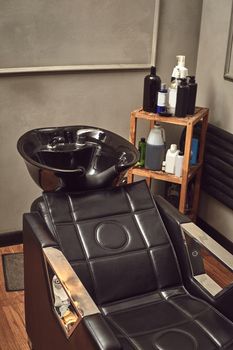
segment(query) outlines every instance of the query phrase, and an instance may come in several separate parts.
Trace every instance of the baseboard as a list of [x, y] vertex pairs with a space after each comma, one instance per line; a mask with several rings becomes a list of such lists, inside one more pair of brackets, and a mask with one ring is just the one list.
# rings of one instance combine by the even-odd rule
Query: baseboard
[[0, 233], [0, 247], [9, 246], [13, 245], [22, 244], [23, 242], [23, 238], [22, 231], [14, 231], [10, 232]]
[[210, 225], [202, 219], [199, 217], [198, 216], [196, 224], [204, 231], [216, 241], [226, 249], [232, 254], [233, 254], [233, 243]]

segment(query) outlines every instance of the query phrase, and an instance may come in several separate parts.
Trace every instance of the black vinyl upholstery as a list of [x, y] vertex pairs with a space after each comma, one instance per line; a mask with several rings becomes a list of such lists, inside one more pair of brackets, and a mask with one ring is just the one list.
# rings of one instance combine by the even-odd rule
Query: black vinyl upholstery
[[[178, 260], [169, 236], [153, 198], [145, 182], [143, 181], [124, 186], [81, 193], [43, 193], [43, 200], [38, 206], [55, 240], [64, 254], [98, 306], [105, 320], [111, 328], [122, 349], [127, 350], [132, 349], [183, 350], [196, 350], [233, 349], [233, 323], [208, 303], [189, 294], [183, 286]], [[97, 349], [106, 350], [100, 345]]]

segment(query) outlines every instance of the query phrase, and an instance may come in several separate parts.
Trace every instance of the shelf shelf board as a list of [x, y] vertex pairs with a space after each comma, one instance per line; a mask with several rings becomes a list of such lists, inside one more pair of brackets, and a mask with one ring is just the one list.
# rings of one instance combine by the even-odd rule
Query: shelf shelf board
[[161, 116], [155, 113], [150, 112], [146, 112], [141, 109], [137, 109], [130, 114], [135, 118], [141, 119], [145, 119], [151, 121], [156, 121], [173, 124], [184, 126], [187, 126], [188, 124], [192, 124], [194, 125], [200, 120], [208, 113], [208, 109], [204, 108], [196, 107], [195, 114], [193, 115], [187, 115], [187, 116], [183, 118], [175, 117], [169, 117]]
[[[182, 184], [182, 177], [178, 177], [172, 174], [165, 173], [161, 171], [156, 171], [150, 170], [143, 168], [139, 167], [135, 167], [129, 170], [134, 176], [135, 175], [143, 177], [149, 177], [155, 179], [169, 182], [178, 184]], [[188, 180], [189, 182], [201, 167], [201, 164], [196, 164], [198, 165], [191, 166], [189, 172], [188, 176]]]
[[129, 172], [132, 172], [133, 175], [136, 175], [144, 177], [149, 177], [153, 179], [161, 180], [174, 183], [181, 184], [182, 182], [182, 177], [178, 177], [172, 174], [165, 173], [161, 171], [154, 171], [143, 168], [135, 167], [131, 169], [130, 168]]

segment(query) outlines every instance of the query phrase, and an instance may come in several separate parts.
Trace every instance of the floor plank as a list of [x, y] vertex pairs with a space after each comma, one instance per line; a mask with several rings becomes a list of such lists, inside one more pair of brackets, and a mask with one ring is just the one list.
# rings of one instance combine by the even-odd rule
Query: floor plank
[[[5, 287], [4, 278], [2, 264], [2, 259], [0, 256], [0, 316], [0, 350], [29, 350], [29, 347], [27, 343], [27, 337], [25, 329], [24, 312], [24, 292], [6, 292]], [[15, 253], [23, 251], [23, 245], [18, 245], [14, 246], [0, 248], [0, 255], [7, 253]]]

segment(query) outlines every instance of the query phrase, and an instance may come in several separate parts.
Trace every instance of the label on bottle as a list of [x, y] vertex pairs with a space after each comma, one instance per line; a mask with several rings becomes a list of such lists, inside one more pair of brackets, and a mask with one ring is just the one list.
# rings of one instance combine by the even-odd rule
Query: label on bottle
[[165, 92], [160, 92], [159, 91], [158, 96], [157, 106], [165, 107], [166, 105], [166, 101], [167, 93]]
[[175, 88], [169, 88], [169, 107], [175, 108], [176, 107], [177, 93], [177, 89]]

